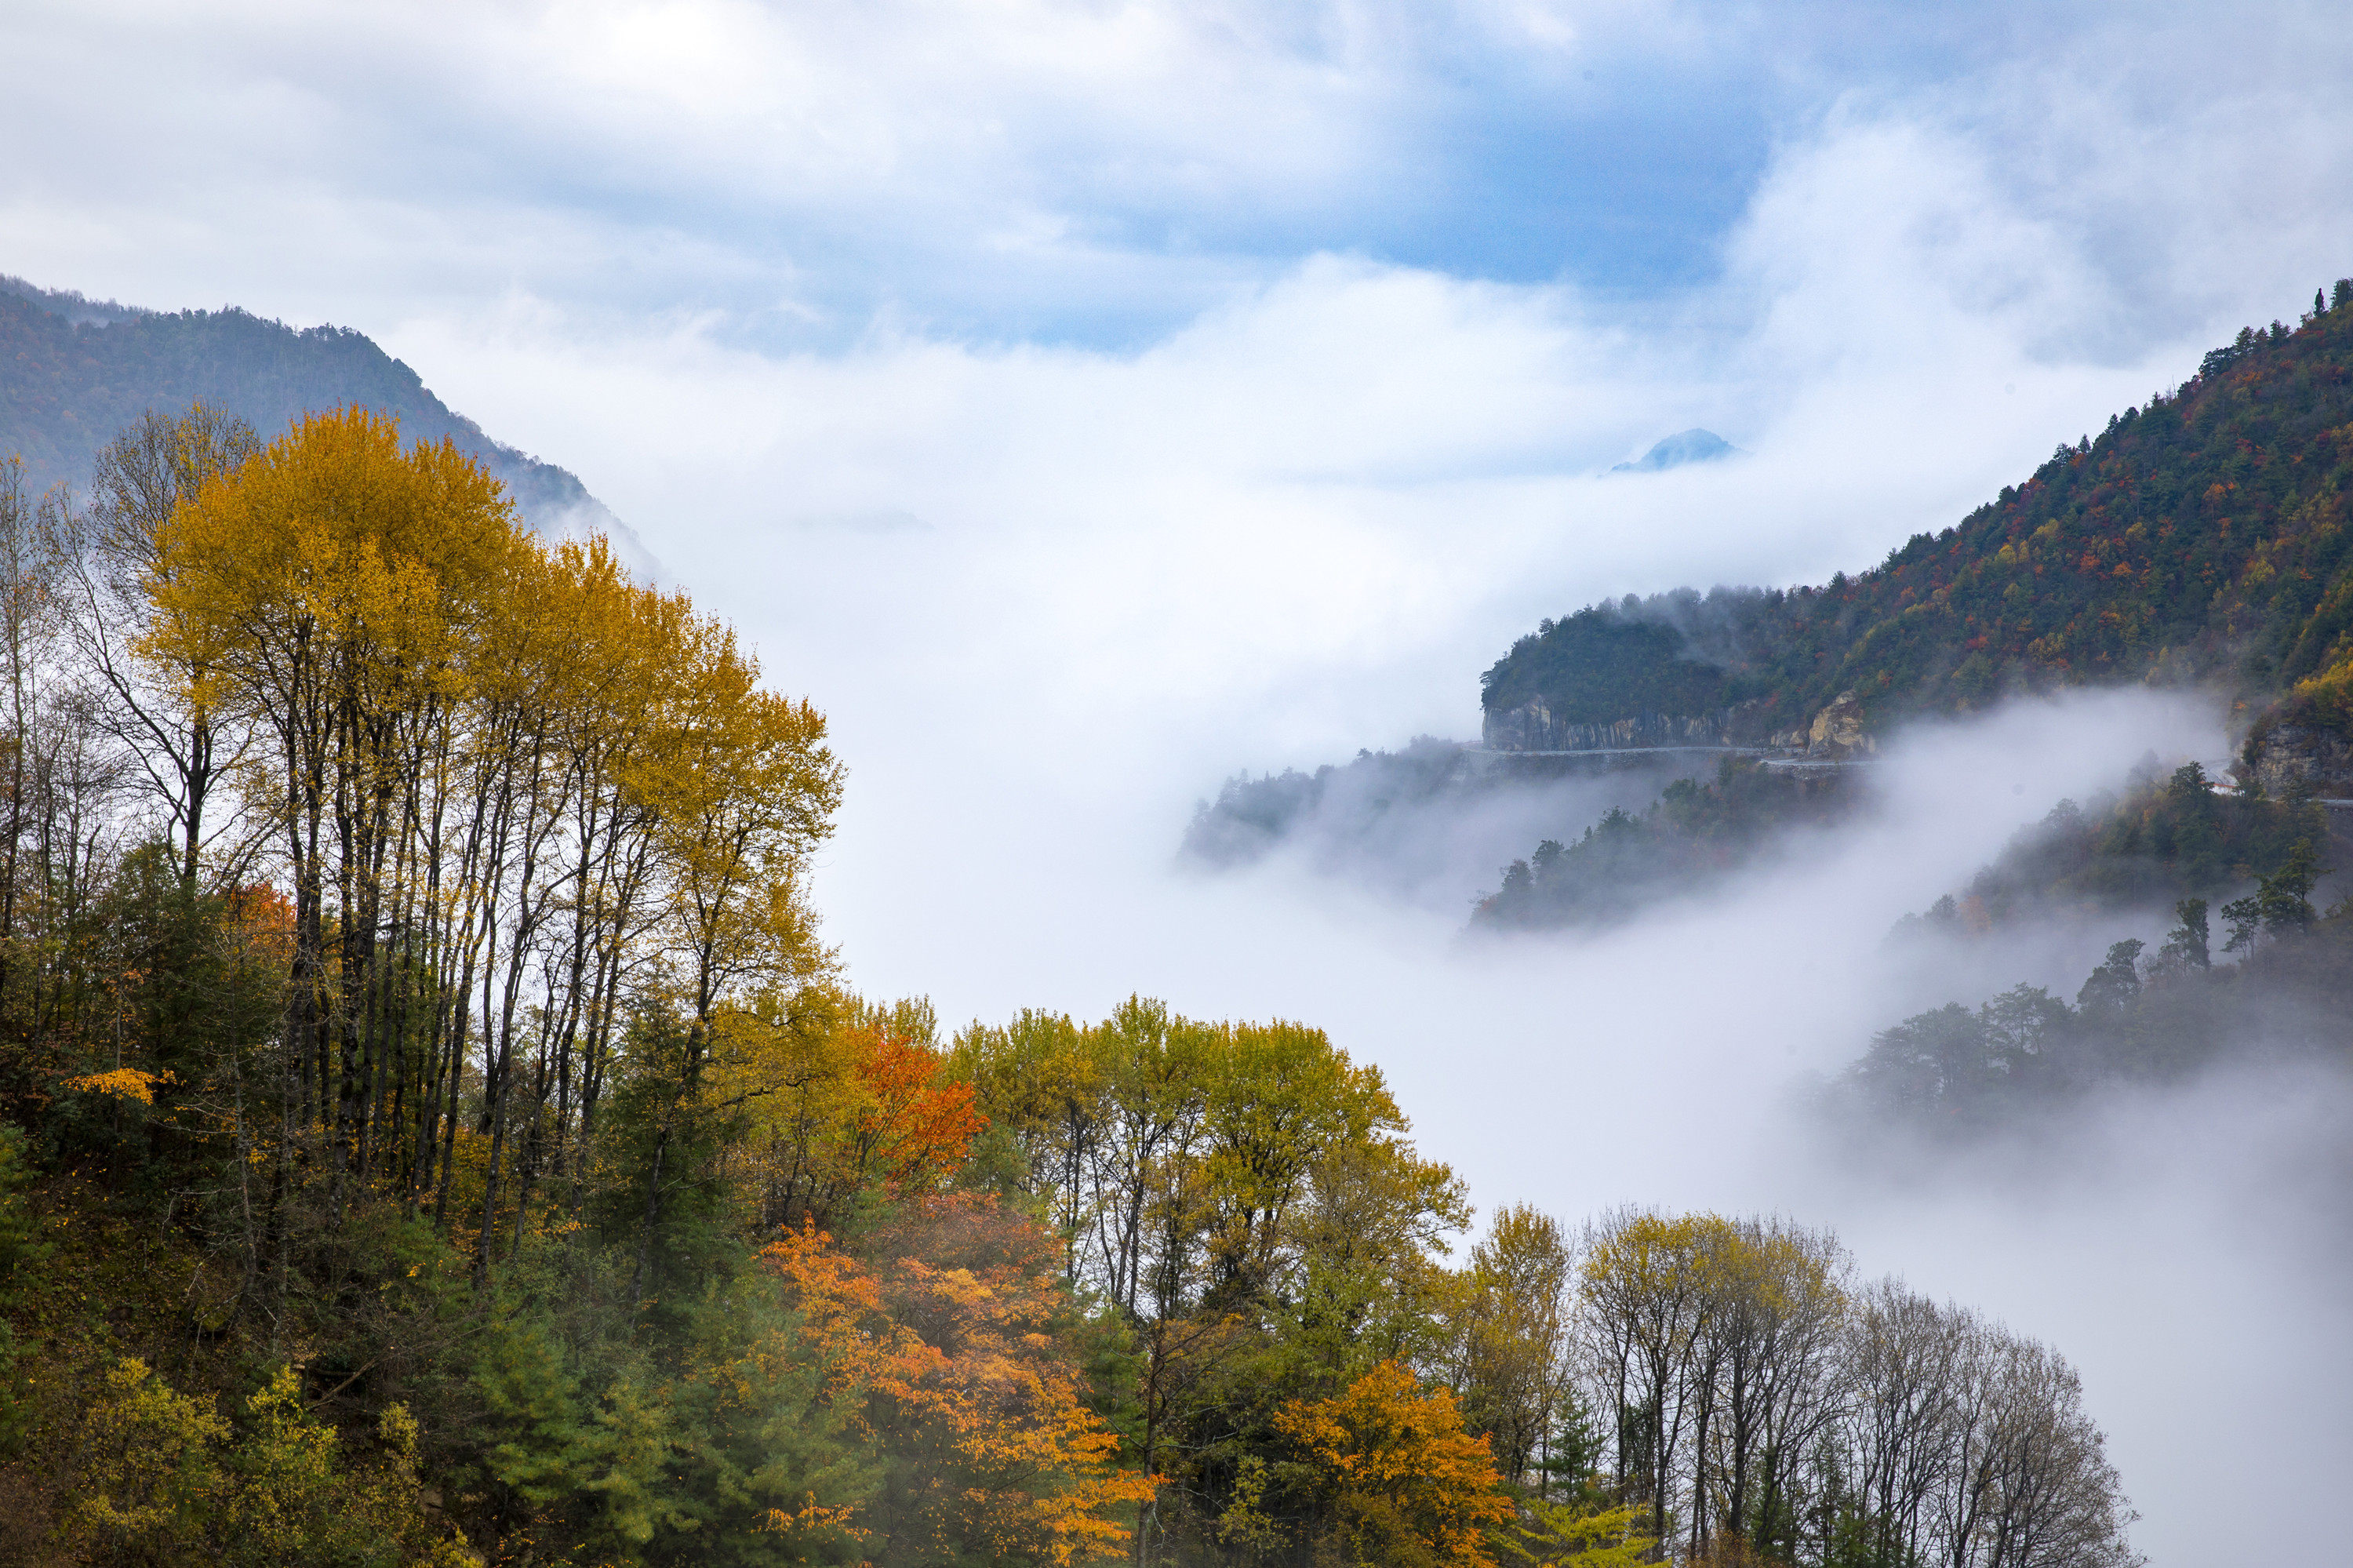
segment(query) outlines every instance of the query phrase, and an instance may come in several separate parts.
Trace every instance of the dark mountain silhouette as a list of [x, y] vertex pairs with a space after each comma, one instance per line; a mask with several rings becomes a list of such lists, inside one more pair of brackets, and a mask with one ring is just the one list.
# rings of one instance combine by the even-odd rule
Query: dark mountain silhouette
[[354, 404], [399, 419], [407, 437], [451, 440], [480, 460], [506, 484], [522, 515], [543, 535], [606, 532], [634, 567], [649, 571], [654, 564], [637, 537], [569, 471], [491, 439], [472, 420], [449, 409], [412, 370], [356, 330], [325, 325], [299, 330], [237, 309], [163, 313], [88, 299], [77, 291], [44, 290], [15, 277], [0, 276], [0, 456], [21, 455], [29, 488], [86, 484], [95, 453], [122, 428], [150, 409], [175, 412], [198, 400], [248, 419], [267, 439], [305, 412]]

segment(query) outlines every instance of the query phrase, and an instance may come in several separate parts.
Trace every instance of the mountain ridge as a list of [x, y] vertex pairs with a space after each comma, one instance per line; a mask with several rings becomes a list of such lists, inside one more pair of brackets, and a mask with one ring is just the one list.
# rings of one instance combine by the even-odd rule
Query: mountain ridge
[[1874, 567], [1794, 588], [1688, 588], [1588, 606], [1523, 638], [1482, 676], [1484, 742], [1499, 749], [1541, 749], [1572, 734], [1631, 719], [1702, 722], [1719, 744], [1803, 744], [1817, 717], [1839, 705], [1867, 733], [1913, 713], [1980, 709], [2013, 693], [2137, 681], [2170, 686], [2218, 683], [2232, 699], [2234, 727], [2262, 749], [2290, 742], [2313, 758], [2307, 775], [2353, 768], [2353, 751], [2318, 738], [2353, 736], [2353, 532], [2346, 527], [2344, 495], [2353, 485], [2353, 280], [2341, 281], [2294, 330], [2276, 321], [2209, 354], [2184, 386], [2112, 417], [2102, 435], [2063, 445], [2033, 474], [1939, 533], [1915, 535]]
[[659, 567], [637, 535], [570, 471], [490, 437], [476, 421], [454, 411], [427, 387], [418, 373], [357, 330], [324, 324], [300, 330], [229, 305], [216, 311], [159, 312], [42, 287], [0, 274], [0, 455], [20, 455], [30, 488], [86, 484], [97, 450], [147, 410], [175, 411], [198, 400], [246, 419], [267, 439], [306, 412], [354, 404], [399, 419], [406, 436], [454, 442], [491, 469], [534, 531], [557, 537], [605, 533], [635, 571], [658, 577]]

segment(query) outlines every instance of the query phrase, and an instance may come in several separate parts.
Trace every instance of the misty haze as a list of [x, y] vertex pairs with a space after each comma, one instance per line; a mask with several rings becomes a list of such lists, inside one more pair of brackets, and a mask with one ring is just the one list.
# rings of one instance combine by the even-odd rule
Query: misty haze
[[2353, 42], [2307, 8], [1474, 5], [658, 5], [354, 14], [35, 3], [14, 16], [0, 287], [0, 1564], [1076, 1565], [1167, 1568], [2070, 1568], [2333, 1559], [2347, 1430], [2353, 946]]

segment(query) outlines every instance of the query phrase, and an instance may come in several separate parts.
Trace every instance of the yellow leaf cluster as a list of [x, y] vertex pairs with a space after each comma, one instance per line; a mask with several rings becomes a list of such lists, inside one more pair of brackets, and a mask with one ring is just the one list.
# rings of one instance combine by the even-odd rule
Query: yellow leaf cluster
[[65, 1087], [77, 1091], [99, 1094], [143, 1105], [153, 1105], [156, 1086], [177, 1082], [171, 1072], [153, 1073], [135, 1068], [122, 1067], [105, 1072], [65, 1079]]

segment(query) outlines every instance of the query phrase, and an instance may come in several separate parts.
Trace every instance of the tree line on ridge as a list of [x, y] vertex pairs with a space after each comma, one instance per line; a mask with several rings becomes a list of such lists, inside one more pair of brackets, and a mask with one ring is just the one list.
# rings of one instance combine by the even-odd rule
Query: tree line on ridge
[[1873, 728], [1911, 714], [1978, 711], [2013, 693], [2137, 681], [2175, 685], [2218, 682], [2279, 723], [2327, 727], [2344, 737], [2353, 674], [2353, 536], [2343, 510], [2353, 480], [2353, 278], [2316, 294], [2299, 322], [2242, 330], [2233, 343], [2208, 354], [2187, 383], [2113, 416], [2104, 431], [2059, 445], [2048, 461], [1950, 528], [1913, 535], [1873, 567], [1790, 588], [1690, 588], [1589, 606], [1526, 634], [1482, 677], [1482, 705], [1492, 719], [1541, 699], [1556, 723], [1601, 724], [1646, 714], [1731, 715], [1726, 738], [1750, 745], [1804, 731], [1823, 706], [1852, 692]]

